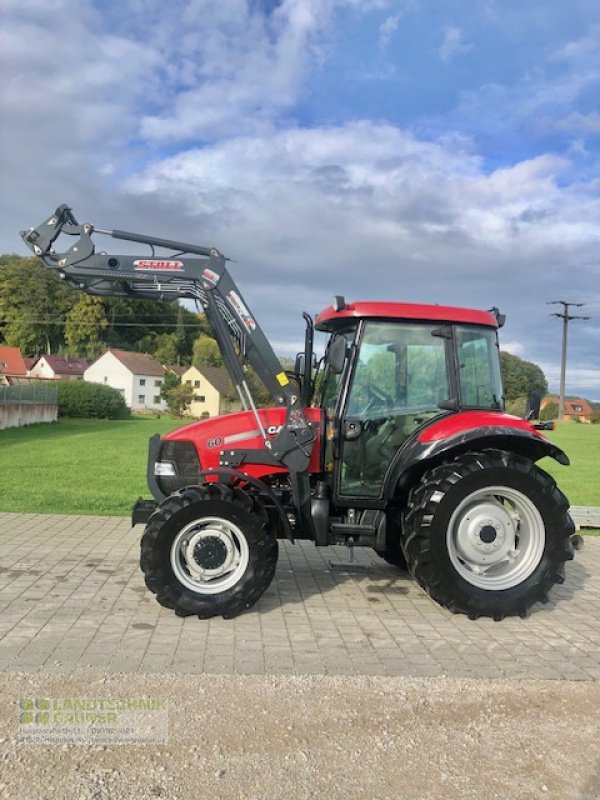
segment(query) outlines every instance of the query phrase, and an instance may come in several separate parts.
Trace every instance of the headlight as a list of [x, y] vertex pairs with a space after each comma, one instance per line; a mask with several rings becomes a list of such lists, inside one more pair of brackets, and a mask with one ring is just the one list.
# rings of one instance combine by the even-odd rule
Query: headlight
[[177, 474], [175, 466], [173, 462], [167, 461], [156, 461], [154, 467], [154, 475], [158, 477], [173, 477]]

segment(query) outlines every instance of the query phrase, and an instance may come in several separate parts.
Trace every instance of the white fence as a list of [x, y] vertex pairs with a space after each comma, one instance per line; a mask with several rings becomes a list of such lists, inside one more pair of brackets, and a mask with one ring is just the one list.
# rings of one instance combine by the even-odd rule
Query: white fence
[[0, 429], [15, 427], [41, 422], [51, 422], [56, 420], [58, 415], [57, 396], [57, 387], [54, 382], [31, 380], [8, 385], [0, 385]]

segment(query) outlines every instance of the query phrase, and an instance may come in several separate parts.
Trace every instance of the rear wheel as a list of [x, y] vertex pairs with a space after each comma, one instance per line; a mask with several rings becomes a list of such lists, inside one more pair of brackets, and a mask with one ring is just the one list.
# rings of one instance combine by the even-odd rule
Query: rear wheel
[[233, 617], [254, 604], [268, 587], [275, 572], [278, 550], [275, 534], [270, 527], [267, 516], [258, 500], [240, 489], [214, 483], [187, 487], [173, 494], [162, 503], [150, 519], [141, 541], [141, 565], [147, 585], [163, 606], [173, 609], [179, 616], [196, 615], [206, 619], [219, 614], [228, 618]]
[[546, 602], [552, 585], [564, 582], [564, 562], [574, 556], [570, 538], [575, 528], [568, 513], [568, 502], [551, 477], [525, 458], [501, 450], [462, 455], [454, 462], [437, 467], [424, 475], [420, 483], [412, 490], [404, 517], [404, 548], [410, 572], [417, 581], [437, 602], [455, 612], [468, 614], [472, 618], [487, 616], [499, 620], [508, 615], [524, 615], [536, 601]]

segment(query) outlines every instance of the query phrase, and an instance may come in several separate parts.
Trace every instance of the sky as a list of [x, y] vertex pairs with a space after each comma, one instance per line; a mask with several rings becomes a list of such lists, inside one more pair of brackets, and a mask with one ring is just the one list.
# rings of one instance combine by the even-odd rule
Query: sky
[[[501, 332], [501, 348], [541, 365], [554, 392], [558, 390], [562, 327], [549, 300], [586, 303], [570, 312], [592, 317], [569, 325], [567, 392], [600, 401], [600, 4], [593, 0], [240, 0], [3, 0], [0, 16], [0, 173], [1, 179], [0, 252], [28, 254], [17, 233], [42, 221], [63, 201], [80, 221], [219, 247], [233, 262], [230, 271], [279, 354], [289, 354], [303, 347], [303, 310], [315, 315], [338, 294], [349, 300], [392, 300], [502, 309], [508, 320]], [[114, 239], [99, 239], [99, 250], [126, 252]]]

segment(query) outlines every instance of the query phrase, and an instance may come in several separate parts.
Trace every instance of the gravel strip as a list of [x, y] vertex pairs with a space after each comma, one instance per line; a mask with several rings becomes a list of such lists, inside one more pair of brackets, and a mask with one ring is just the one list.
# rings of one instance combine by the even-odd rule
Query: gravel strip
[[[592, 800], [600, 797], [600, 683], [581, 681], [499, 681], [449, 678], [283, 676], [96, 674], [14, 674], [0, 676], [0, 797], [28, 800], [89, 800], [165, 798], [169, 800], [327, 798], [466, 800], [555, 798], [559, 800]], [[168, 700], [169, 740], [165, 745], [32, 745], [18, 742], [18, 698], [37, 697], [159, 697]]]

